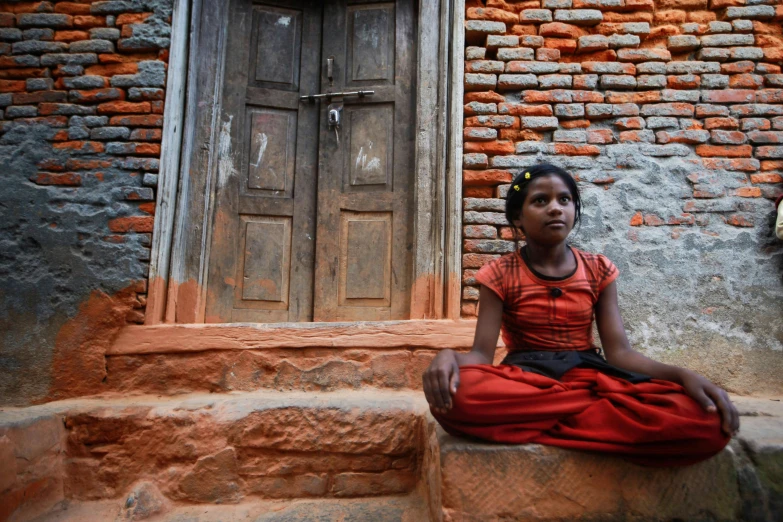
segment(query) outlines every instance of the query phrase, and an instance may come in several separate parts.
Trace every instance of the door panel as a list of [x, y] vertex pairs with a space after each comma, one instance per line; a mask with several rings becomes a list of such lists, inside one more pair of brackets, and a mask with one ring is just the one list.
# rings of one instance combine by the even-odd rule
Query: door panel
[[302, 0], [253, 2], [246, 0], [233, 0], [231, 4], [223, 94], [223, 126], [230, 134], [229, 144], [219, 140], [217, 194], [210, 260], [206, 322], [260, 322], [307, 321], [312, 319], [312, 289], [314, 257], [318, 108], [298, 101], [300, 95], [316, 92], [319, 87], [321, 12], [320, 2]]
[[[326, 76], [322, 76], [322, 85], [329, 85], [331, 92], [360, 89], [374, 91], [375, 95], [331, 100], [344, 103], [342, 127], [337, 132], [322, 125], [319, 152], [319, 177], [314, 320], [322, 321], [406, 319], [409, 314], [410, 269], [412, 244], [409, 222], [412, 204], [414, 104], [413, 91], [414, 78], [415, 34], [413, 0], [399, 0], [395, 2], [333, 2], [324, 6], [324, 26], [335, 30], [324, 33], [322, 55], [335, 57], [335, 74], [332, 86]], [[322, 110], [322, 121], [327, 117], [325, 106]]]

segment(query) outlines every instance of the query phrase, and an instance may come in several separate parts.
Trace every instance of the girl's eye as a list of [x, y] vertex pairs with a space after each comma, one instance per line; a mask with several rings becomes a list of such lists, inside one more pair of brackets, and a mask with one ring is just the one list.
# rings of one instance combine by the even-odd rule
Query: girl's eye
[[563, 196], [562, 198], [561, 196], [561, 201], [565, 203], [572, 201], [570, 200], [572, 199], [568, 196]]
[[544, 204], [546, 202], [544, 198], [541, 197], [534, 199], [534, 203], [540, 204]]

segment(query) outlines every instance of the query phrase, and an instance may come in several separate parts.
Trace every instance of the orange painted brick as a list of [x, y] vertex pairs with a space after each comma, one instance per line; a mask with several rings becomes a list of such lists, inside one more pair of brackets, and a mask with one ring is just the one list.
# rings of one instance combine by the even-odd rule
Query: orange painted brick
[[26, 91], [26, 82], [24, 81], [4, 80], [0, 80], [0, 93], [17, 92], [22, 92]]
[[142, 53], [126, 54], [107, 53], [98, 55], [98, 61], [102, 64], [134, 63], [137, 63], [141, 61], [155, 60], [159, 57], [154, 53]]
[[71, 2], [61, 2], [56, 4], [54, 9], [56, 13], [61, 13], [73, 15], [90, 15], [90, 4]]
[[492, 186], [504, 183], [508, 183], [512, 181], [513, 177], [510, 171], [497, 169], [485, 170], [477, 171], [463, 170], [463, 184], [466, 186]]
[[145, 155], [160, 156], [160, 145], [153, 143], [141, 143], [137, 144], [135, 153], [139, 155]]
[[471, 186], [469, 187], [465, 187], [463, 193], [464, 197], [483, 198], [494, 198], [494, 188], [490, 186]]
[[519, 15], [502, 9], [492, 8], [467, 8], [466, 18], [469, 20], [490, 20], [502, 22], [509, 24], [514, 24], [519, 21]]
[[467, 103], [475, 101], [483, 103], [500, 103], [505, 102], [505, 98], [501, 95], [493, 91], [485, 91], [483, 92], [469, 92], [465, 93], [464, 98], [465, 103]]
[[89, 33], [85, 31], [56, 31], [54, 37], [54, 41], [72, 42], [90, 39]]
[[734, 195], [741, 197], [752, 198], [761, 197], [761, 189], [757, 187], [742, 187], [734, 190]]
[[98, 27], [104, 27], [106, 23], [105, 17], [101, 16], [79, 15], [73, 17], [73, 23], [74, 27], [82, 29], [86, 29]]
[[116, 116], [110, 117], [110, 125], [114, 126], [143, 127], [162, 127], [163, 121], [163, 117], [159, 115], [153, 115], [136, 115]]
[[111, 160], [80, 159], [76, 158], [70, 158], [66, 161], [65, 168], [72, 170], [88, 170], [104, 168], [109, 168], [113, 165]]
[[735, 158], [746, 157], [748, 158], [752, 156], [752, 147], [749, 145], [738, 145], [734, 146], [724, 145], [699, 145], [694, 149], [698, 155], [704, 157], [716, 157]]
[[152, 216], [135, 216], [133, 217], [123, 217], [110, 220], [108, 224], [109, 228], [112, 232], [119, 233], [135, 232], [140, 233], [150, 233], [153, 231], [154, 219]]
[[123, 101], [116, 101], [112, 102], [109, 102], [98, 105], [97, 110], [99, 114], [130, 114], [149, 113], [151, 109], [150, 102], [136, 102], [138, 103]]
[[472, 153], [485, 153], [489, 155], [498, 155], [513, 154], [515, 150], [514, 143], [510, 141], [502, 141], [494, 140], [496, 141], [480, 142], [466, 142], [464, 145], [464, 151]]
[[714, 118], [706, 118], [704, 122], [704, 127], [706, 130], [719, 129], [735, 129], [739, 128], [739, 122], [737, 119], [729, 117], [716, 117]]
[[764, 174], [751, 174], [750, 178], [752, 183], [779, 183], [783, 182], [783, 178], [781, 175], [773, 173], [766, 173]]
[[554, 143], [554, 149], [556, 154], [560, 154], [572, 156], [581, 155], [596, 156], [600, 154], [600, 148], [594, 145], [581, 145], [562, 143]]
[[142, 23], [153, 14], [151, 13], [125, 13], [119, 15], [116, 20], [116, 25], [135, 24]]
[[763, 160], [760, 165], [760, 169], [762, 172], [766, 172], [774, 170], [783, 170], [783, 160]]
[[739, 214], [733, 214], [729, 215], [726, 221], [729, 225], [740, 227], [753, 227], [754, 223], [752, 219]]
[[551, 105], [545, 104], [532, 105], [528, 104], [510, 103], [500, 103], [498, 106], [498, 110], [499, 114], [507, 114], [515, 116], [551, 116], [554, 114]]
[[116, 63], [118, 64], [96, 65], [85, 68], [85, 75], [105, 76], [108, 77], [116, 75], [135, 74], [138, 72], [138, 65], [135, 63]]
[[67, 141], [53, 144], [53, 148], [58, 149], [65, 149], [87, 153], [100, 153], [104, 152], [104, 144], [99, 142], [79, 141]]
[[545, 48], [556, 49], [562, 54], [571, 54], [575, 52], [577, 48], [577, 40], [558, 38], [545, 38], [544, 45]]
[[40, 172], [28, 179], [38, 185], [72, 186], [81, 186], [81, 176], [72, 172], [55, 173], [49, 172]]
[[577, 120], [573, 120], [561, 121], [559, 124], [560, 128], [566, 129], [585, 128], [589, 128], [591, 124], [590, 120], [581, 119]]
[[522, 130], [506, 129], [500, 129], [499, 135], [500, 139], [506, 140], [519, 141], [544, 141], [544, 133], [527, 129]]

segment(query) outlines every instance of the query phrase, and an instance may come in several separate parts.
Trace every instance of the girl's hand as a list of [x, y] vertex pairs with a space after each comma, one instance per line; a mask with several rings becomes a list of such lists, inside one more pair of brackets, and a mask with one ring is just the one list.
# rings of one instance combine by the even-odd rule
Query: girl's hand
[[444, 414], [452, 407], [452, 401], [451, 396], [455, 394], [459, 385], [459, 368], [455, 352], [451, 350], [443, 350], [435, 357], [423, 376], [423, 385], [424, 391], [427, 401], [430, 405], [437, 413]]
[[686, 370], [682, 376], [681, 383], [687, 394], [695, 400], [708, 412], [714, 412], [719, 411], [722, 421], [721, 428], [724, 433], [731, 436], [735, 436], [739, 429], [739, 415], [737, 410], [730, 400], [727, 393], [707, 379], [695, 373]]

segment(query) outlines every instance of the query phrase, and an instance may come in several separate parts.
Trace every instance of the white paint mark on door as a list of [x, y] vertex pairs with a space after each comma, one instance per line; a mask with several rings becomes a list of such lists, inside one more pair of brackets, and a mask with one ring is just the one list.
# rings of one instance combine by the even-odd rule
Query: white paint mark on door
[[291, 21], [291, 17], [287, 16], [282, 16], [277, 20], [276, 25], [281, 25], [286, 27], [289, 26]]
[[258, 167], [261, 163], [264, 154], [268, 144], [268, 136], [264, 133], [258, 133], [255, 137], [255, 142], [258, 147], [257, 159], [255, 163], [250, 163], [254, 167]]
[[222, 124], [218, 144], [218, 187], [224, 187], [230, 178], [235, 174], [232, 155], [231, 144], [231, 128], [233, 119], [233, 115], [229, 115], [228, 120]]
[[368, 155], [372, 150], [374, 144], [371, 140], [368, 144], [368, 153], [364, 153], [364, 147], [361, 147], [357, 156], [355, 164], [355, 169], [365, 171], [376, 171], [380, 169], [381, 165], [380, 158], [376, 157], [371, 157], [368, 161]]

